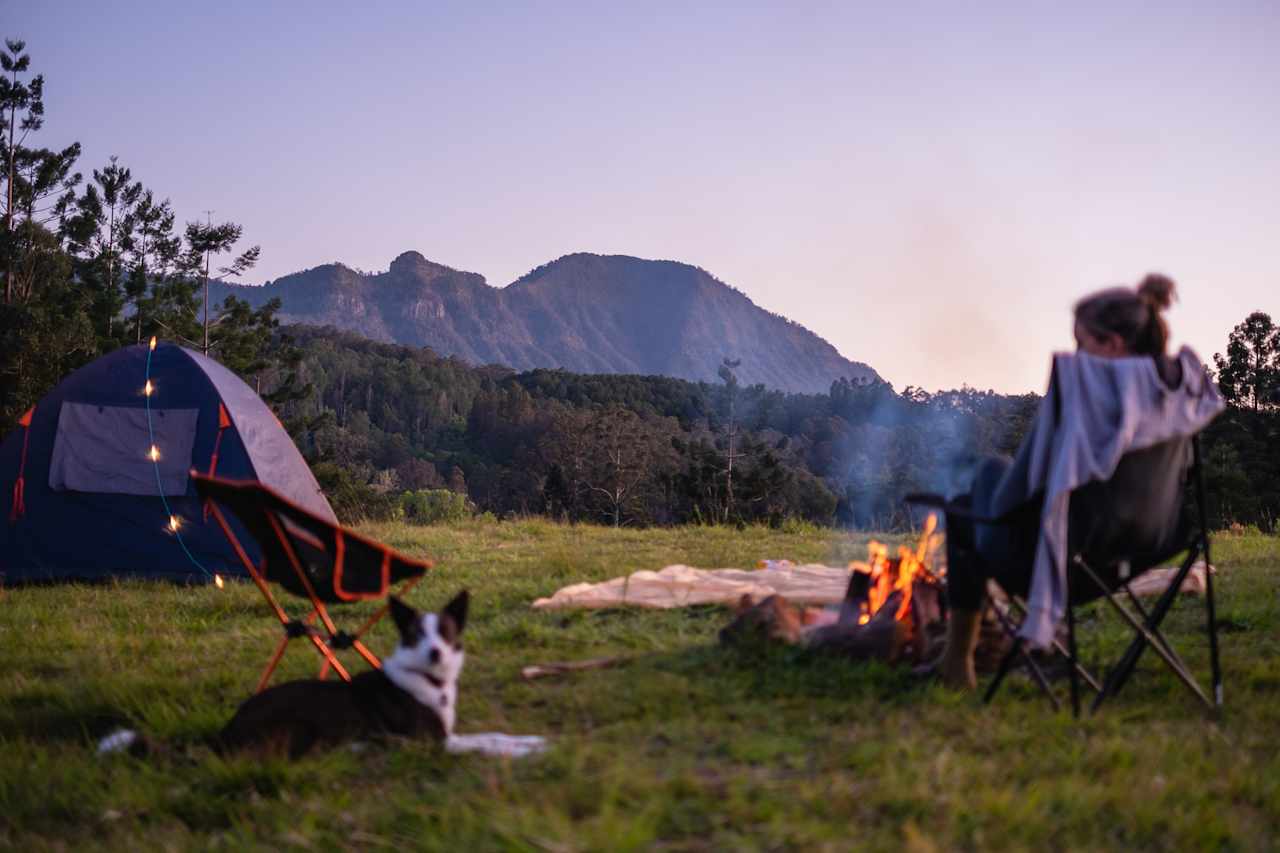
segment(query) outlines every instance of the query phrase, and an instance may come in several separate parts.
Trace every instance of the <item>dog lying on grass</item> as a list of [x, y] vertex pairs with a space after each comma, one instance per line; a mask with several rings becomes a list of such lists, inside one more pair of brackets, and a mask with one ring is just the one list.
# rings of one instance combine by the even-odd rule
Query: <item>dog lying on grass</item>
[[[517, 757], [544, 750], [543, 738], [491, 734], [458, 735], [454, 731], [459, 678], [465, 657], [462, 641], [470, 598], [464, 589], [440, 613], [422, 613], [392, 596], [389, 605], [400, 636], [398, 647], [383, 661], [382, 668], [360, 673], [349, 682], [312, 679], [289, 682], [268, 689], [247, 699], [211, 744], [218, 753], [260, 752], [285, 754], [294, 759], [314, 749], [390, 736], [429, 739], [442, 743], [448, 752], [472, 752]], [[100, 741], [98, 753], [164, 751], [161, 744], [132, 730], [120, 730]]]

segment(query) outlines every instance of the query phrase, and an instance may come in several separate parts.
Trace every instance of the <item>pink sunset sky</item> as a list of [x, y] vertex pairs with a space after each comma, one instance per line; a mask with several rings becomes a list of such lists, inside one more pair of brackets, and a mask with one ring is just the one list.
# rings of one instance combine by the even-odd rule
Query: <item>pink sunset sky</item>
[[35, 144], [84, 143], [86, 173], [114, 154], [187, 218], [237, 220], [264, 252], [254, 282], [335, 260], [374, 271], [408, 248], [502, 286], [541, 263], [575, 250], [672, 259], [702, 266], [764, 307], [800, 322], [901, 388], [974, 386], [1012, 392], [1042, 389], [1050, 351], [1071, 346], [1070, 306], [1083, 293], [1160, 269], [1178, 279], [1184, 296], [1170, 317], [1176, 343], [1190, 343], [1205, 359], [1224, 348], [1228, 331], [1254, 309], [1280, 314], [1280, 10], [1274, 3], [701, 4], [259, 3], [4, 3], [3, 36], [26, 39], [34, 70], [46, 76], [47, 123]]

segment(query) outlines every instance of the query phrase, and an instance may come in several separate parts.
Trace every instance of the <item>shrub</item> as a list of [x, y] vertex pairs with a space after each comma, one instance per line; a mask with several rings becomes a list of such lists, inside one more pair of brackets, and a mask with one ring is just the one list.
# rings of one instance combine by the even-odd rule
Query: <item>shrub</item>
[[457, 523], [472, 516], [472, 508], [465, 495], [445, 489], [422, 489], [414, 491], [405, 491], [400, 497], [400, 507], [407, 522], [420, 525]]
[[355, 524], [367, 521], [393, 521], [399, 516], [400, 508], [394, 496], [380, 493], [349, 470], [330, 462], [312, 465], [312, 471], [340, 522], [344, 524]]

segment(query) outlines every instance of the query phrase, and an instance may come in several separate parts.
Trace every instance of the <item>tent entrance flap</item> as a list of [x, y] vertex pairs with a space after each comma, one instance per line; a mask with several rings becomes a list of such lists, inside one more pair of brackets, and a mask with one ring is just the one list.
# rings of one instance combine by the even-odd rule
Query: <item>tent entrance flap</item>
[[49, 473], [49, 486], [52, 490], [152, 496], [159, 495], [181, 495], [186, 493], [199, 413], [198, 409], [152, 409], [149, 429], [147, 409], [64, 402], [60, 410]]

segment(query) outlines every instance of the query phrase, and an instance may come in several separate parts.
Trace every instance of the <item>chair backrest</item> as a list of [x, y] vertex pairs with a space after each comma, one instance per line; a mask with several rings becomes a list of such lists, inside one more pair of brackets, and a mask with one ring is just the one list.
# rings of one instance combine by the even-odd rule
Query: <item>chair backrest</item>
[[1082, 554], [1091, 565], [1106, 569], [1122, 559], [1128, 561], [1135, 575], [1173, 556], [1188, 543], [1189, 525], [1184, 511], [1187, 474], [1192, 462], [1192, 437], [1184, 437], [1126, 454], [1109, 480], [1091, 483], [1073, 492], [1070, 505], [1069, 548], [1072, 554]]
[[[245, 565], [251, 575], [259, 575], [300, 597], [312, 597], [328, 604], [383, 598], [392, 584], [421, 575], [433, 566], [432, 560], [410, 558], [383, 544], [312, 514], [260, 482], [228, 480], [191, 474], [200, 497], [215, 501], [232, 512], [259, 544], [263, 553], [262, 566]], [[229, 526], [224, 530], [231, 539], [236, 538]]]

